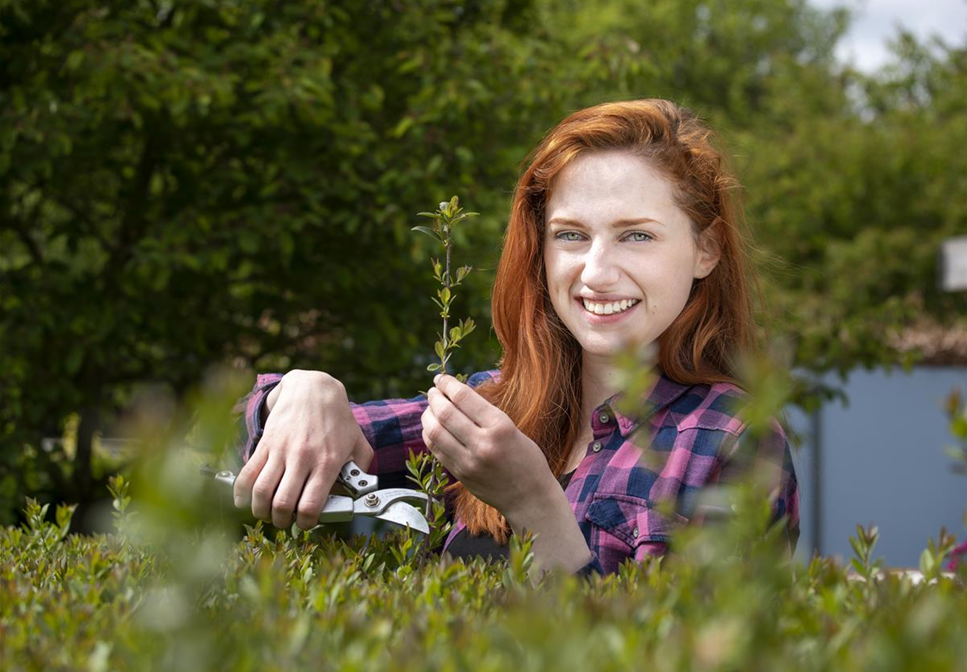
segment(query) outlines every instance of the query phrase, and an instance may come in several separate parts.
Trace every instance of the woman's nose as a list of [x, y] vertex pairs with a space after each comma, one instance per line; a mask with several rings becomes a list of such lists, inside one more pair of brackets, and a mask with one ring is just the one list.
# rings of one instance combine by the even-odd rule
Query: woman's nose
[[583, 270], [581, 276], [582, 283], [591, 289], [605, 291], [617, 284], [619, 277], [618, 267], [614, 261], [612, 251], [606, 245], [594, 242], [585, 257]]

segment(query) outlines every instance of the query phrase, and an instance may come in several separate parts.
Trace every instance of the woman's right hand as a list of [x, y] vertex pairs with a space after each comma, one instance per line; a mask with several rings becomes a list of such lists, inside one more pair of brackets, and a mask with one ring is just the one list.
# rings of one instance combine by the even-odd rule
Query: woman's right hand
[[278, 386], [272, 392], [267, 407], [270, 412], [264, 426], [263, 434], [254, 452], [235, 480], [234, 493], [236, 506], [243, 509], [250, 504], [254, 517], [274, 523], [277, 528], [285, 528], [291, 525], [294, 512], [300, 529], [314, 528], [343, 464], [352, 459], [365, 471], [373, 460], [373, 451], [355, 419], [342, 383], [325, 372], [294, 370], [284, 375]]

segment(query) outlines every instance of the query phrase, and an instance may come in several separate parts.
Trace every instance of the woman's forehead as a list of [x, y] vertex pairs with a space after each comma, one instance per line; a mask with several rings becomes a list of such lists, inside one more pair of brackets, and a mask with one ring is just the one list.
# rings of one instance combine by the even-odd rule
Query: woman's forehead
[[572, 220], [591, 226], [609, 224], [622, 219], [652, 218], [660, 221], [685, 215], [676, 205], [674, 185], [646, 160], [627, 151], [587, 152], [578, 156], [553, 179], [545, 209], [545, 223], [557, 218]]

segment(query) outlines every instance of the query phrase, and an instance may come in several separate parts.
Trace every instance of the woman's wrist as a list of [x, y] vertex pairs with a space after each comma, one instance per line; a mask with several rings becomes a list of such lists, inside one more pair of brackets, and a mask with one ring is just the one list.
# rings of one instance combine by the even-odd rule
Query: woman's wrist
[[300, 391], [305, 394], [320, 398], [324, 401], [330, 399], [334, 401], [348, 400], [344, 387], [340, 381], [332, 376], [322, 371], [292, 370], [285, 374], [274, 388], [268, 393], [264, 405], [266, 418], [273, 409], [284, 389], [292, 391]]
[[572, 574], [586, 565], [594, 558], [579, 527], [572, 508], [558, 482], [552, 476], [551, 483], [535, 491], [534, 498], [511, 511], [505, 512], [505, 516], [515, 534], [520, 535], [526, 530], [535, 533], [537, 537], [532, 548], [536, 563], [543, 569], [559, 568]]

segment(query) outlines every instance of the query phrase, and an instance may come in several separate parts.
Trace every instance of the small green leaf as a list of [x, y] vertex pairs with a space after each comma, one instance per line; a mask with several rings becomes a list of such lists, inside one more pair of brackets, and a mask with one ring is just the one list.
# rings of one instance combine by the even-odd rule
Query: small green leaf
[[920, 571], [923, 575], [928, 576], [932, 574], [935, 564], [934, 558], [929, 549], [924, 549], [920, 555], [919, 564]]
[[450, 301], [451, 297], [451, 293], [449, 288], [445, 287], [438, 291], [438, 295], [444, 305], [448, 305]]
[[437, 341], [434, 346], [434, 350], [438, 357], [442, 360], [445, 355], [445, 349], [444, 345], [442, 341]]
[[65, 64], [69, 70], [77, 70], [83, 64], [85, 56], [84, 52], [78, 50], [70, 53]]
[[396, 138], [401, 138], [414, 123], [415, 121], [414, 117], [407, 116], [400, 120], [400, 121], [391, 132], [391, 135]]
[[462, 331], [461, 327], [457, 326], [450, 329], [450, 341], [452, 345], [460, 341], [462, 337]]
[[424, 226], [416, 226], [411, 228], [412, 231], [418, 231], [439, 240], [439, 236], [436, 231], [428, 227]]
[[438, 363], [432, 363], [427, 366], [427, 370], [431, 372], [438, 371], [441, 367], [442, 366]]
[[858, 539], [854, 537], [850, 537], [849, 542], [853, 549], [854, 553], [857, 558], [863, 558], [864, 554]]

